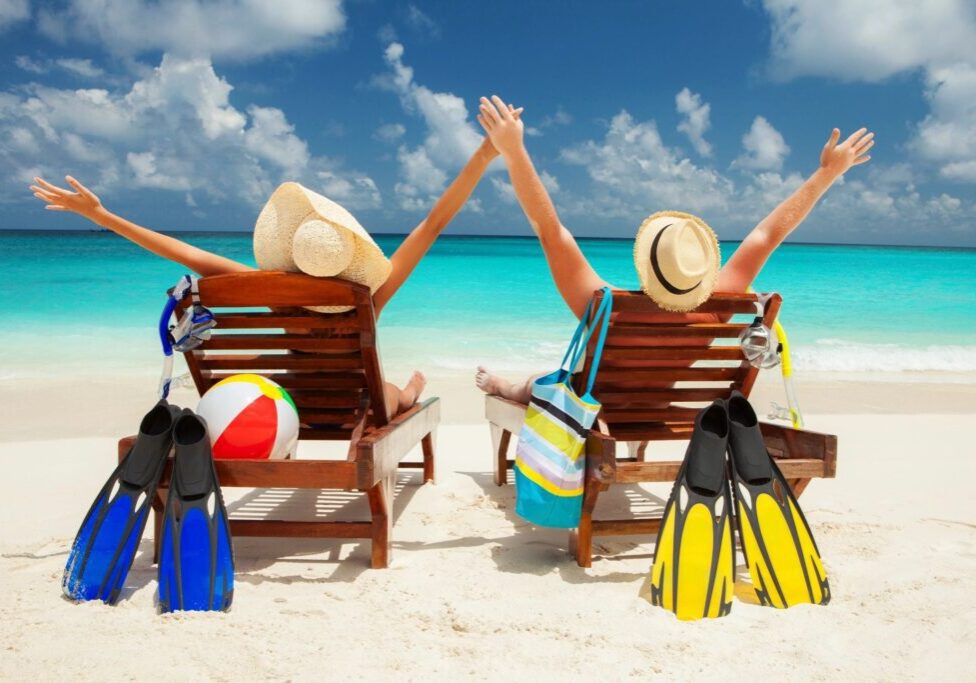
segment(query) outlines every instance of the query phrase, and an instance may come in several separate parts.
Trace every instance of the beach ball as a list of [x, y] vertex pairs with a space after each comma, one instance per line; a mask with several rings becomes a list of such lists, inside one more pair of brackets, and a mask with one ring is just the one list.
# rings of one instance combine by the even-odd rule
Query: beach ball
[[299, 429], [298, 413], [293, 400], [280, 385], [264, 377], [253, 374], [239, 374], [224, 379], [210, 388], [202, 397], [196, 411], [207, 422], [214, 459], [283, 459], [294, 454], [297, 444]]

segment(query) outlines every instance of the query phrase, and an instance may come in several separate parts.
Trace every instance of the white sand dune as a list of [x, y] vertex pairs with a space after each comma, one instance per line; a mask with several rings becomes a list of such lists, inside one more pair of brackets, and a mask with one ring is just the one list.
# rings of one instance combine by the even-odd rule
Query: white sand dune
[[[568, 556], [564, 532], [534, 529], [514, 516], [512, 487], [498, 488], [491, 482], [489, 433], [483, 423], [445, 424], [439, 433], [439, 482], [419, 487], [415, 471], [400, 477], [392, 568], [370, 571], [366, 543], [283, 539], [237, 539], [236, 599], [229, 614], [156, 615], [153, 606], [155, 577], [148, 531], [119, 605], [73, 604], [60, 597], [60, 576], [76, 526], [114, 462], [114, 436], [138, 422], [138, 404], [125, 404], [123, 390], [89, 437], [38, 418], [33, 437], [0, 443], [0, 638], [0, 680], [157, 678], [239, 680], [277, 679], [542, 680], [557, 678], [725, 680], [761, 676], [806, 680], [974, 680], [976, 638], [976, 497], [976, 461], [971, 414], [819, 414], [807, 418], [811, 428], [840, 435], [838, 478], [813, 482], [801, 499], [824, 556], [834, 596], [829, 606], [772, 610], [737, 600], [729, 618], [685, 624], [636, 596], [654, 553], [652, 537], [600, 539], [592, 569], [582, 570]], [[352, 516], [364, 509], [344, 493], [229, 492], [231, 512], [260, 515], [283, 507]], [[619, 489], [606, 502], [608, 508], [656, 509], [669, 489], [662, 487]], [[71, 400], [49, 395], [51, 415]]]

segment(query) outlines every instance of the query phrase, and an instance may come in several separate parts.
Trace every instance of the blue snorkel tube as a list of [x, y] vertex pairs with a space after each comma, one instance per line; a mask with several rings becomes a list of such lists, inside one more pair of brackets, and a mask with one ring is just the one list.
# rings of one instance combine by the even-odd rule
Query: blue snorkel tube
[[[158, 388], [159, 397], [163, 399], [167, 398], [172, 384], [172, 374], [174, 359], [174, 351], [187, 352], [198, 347], [210, 338], [212, 329], [217, 325], [212, 313], [200, 303], [198, 283], [198, 279], [189, 275], [184, 275], [171, 290], [159, 320], [158, 329], [164, 357], [163, 369]], [[170, 321], [178, 305], [185, 297], [188, 291], [192, 295], [192, 304], [175, 325], [170, 325]]]

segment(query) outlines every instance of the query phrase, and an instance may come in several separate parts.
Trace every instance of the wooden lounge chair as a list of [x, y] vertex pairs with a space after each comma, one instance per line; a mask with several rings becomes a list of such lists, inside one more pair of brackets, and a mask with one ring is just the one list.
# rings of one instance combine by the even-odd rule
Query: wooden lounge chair
[[[645, 459], [648, 442], [689, 439], [698, 409], [717, 398], [727, 398], [734, 388], [749, 396], [759, 371], [744, 359], [737, 337], [749, 323], [718, 322], [701, 315], [689, 320], [675, 314], [665, 314], [642, 292], [614, 292], [612, 317], [593, 395], [602, 402], [602, 411], [587, 440], [583, 507], [580, 527], [570, 533], [570, 549], [580, 566], [591, 567], [593, 535], [656, 534], [661, 518], [592, 519], [598, 497], [613, 484], [674, 481], [681, 461], [649, 461]], [[762, 428], [768, 450], [773, 454], [798, 497], [812, 478], [835, 476], [837, 437], [763, 422]], [[522, 427], [526, 406], [494, 396], [487, 396], [486, 411], [493, 442], [495, 481], [499, 486], [507, 484], [507, 471], [514, 463], [508, 457], [510, 443]], [[727, 320], [734, 314], [755, 315], [757, 294], [715, 294], [695, 312], [718, 315]], [[781, 305], [780, 295], [771, 295], [764, 308], [764, 323], [771, 327]], [[596, 338], [593, 334], [583, 370], [575, 381], [588, 375]], [[629, 456], [617, 457], [617, 441], [628, 442]]]
[[[439, 399], [431, 398], [394, 417], [387, 414], [384, 401], [383, 376], [376, 344], [376, 323], [369, 288], [340, 280], [285, 273], [255, 272], [202, 278], [199, 283], [201, 302], [213, 312], [218, 323], [210, 340], [198, 349], [184, 354], [199, 394], [223, 378], [240, 373], [257, 373], [273, 379], [291, 394], [299, 411], [301, 440], [350, 440], [348, 455], [344, 460], [217, 460], [216, 465], [221, 487], [336, 489], [365, 493], [372, 519], [364, 521], [305, 521], [230, 519], [232, 535], [345, 538], [367, 538], [372, 540], [371, 567], [386, 568], [390, 560], [393, 484], [398, 467], [422, 467], [424, 482], [433, 481], [435, 433], [439, 420]], [[154, 560], [158, 559], [163, 507], [170, 474], [168, 465], [154, 502], [155, 540]], [[349, 313], [321, 314], [306, 310], [303, 306], [355, 306]], [[418, 443], [422, 445], [423, 462], [415, 463], [401, 461]], [[123, 438], [119, 443], [120, 459], [128, 450], [134, 437]]]

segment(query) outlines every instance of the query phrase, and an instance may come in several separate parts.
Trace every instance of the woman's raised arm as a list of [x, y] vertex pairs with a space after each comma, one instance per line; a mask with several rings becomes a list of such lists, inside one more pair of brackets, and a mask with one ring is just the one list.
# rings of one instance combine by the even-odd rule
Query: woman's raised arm
[[36, 197], [45, 202], [47, 210], [73, 212], [125, 238], [155, 254], [178, 263], [202, 276], [254, 270], [252, 267], [188, 244], [177, 239], [135, 224], [108, 211], [96, 195], [71, 176], [66, 176], [67, 182], [74, 188], [75, 192], [55, 186], [39, 177], [35, 177], [35, 184], [30, 187]]
[[545, 253], [552, 277], [566, 304], [578, 318], [582, 317], [594, 291], [607, 284], [594, 270], [568, 229], [562, 225], [550, 196], [536, 170], [523, 142], [523, 123], [497, 95], [491, 99], [481, 98], [479, 121], [505, 160], [515, 194]]
[[[487, 136], [454, 180], [434, 205], [428, 215], [407, 236], [391, 258], [392, 272], [386, 281], [375, 293], [373, 298], [377, 316], [406, 280], [440, 234], [466, 202], [477, 185], [490, 163], [499, 154]], [[518, 109], [516, 115], [523, 110]]]
[[789, 197], [780, 204], [752, 230], [722, 269], [717, 286], [718, 291], [743, 292], [749, 288], [772, 253], [804, 219], [831, 185], [852, 167], [865, 163], [870, 159], [868, 152], [874, 144], [874, 133], [869, 133], [866, 128], [861, 128], [839, 145], [840, 130], [835, 128], [823, 149], [819, 168]]

